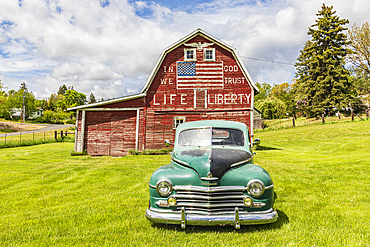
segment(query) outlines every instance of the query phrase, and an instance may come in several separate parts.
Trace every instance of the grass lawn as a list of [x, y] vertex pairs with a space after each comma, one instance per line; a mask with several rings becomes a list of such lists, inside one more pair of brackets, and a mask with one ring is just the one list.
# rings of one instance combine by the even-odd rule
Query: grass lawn
[[63, 129], [41, 132], [33, 132], [26, 134], [22, 132], [18, 132], [16, 135], [12, 135], [10, 136], [6, 133], [17, 132], [10, 129], [0, 130], [0, 134], [5, 134], [2, 136], [0, 136], [0, 149], [3, 148], [22, 146], [29, 146], [41, 143], [46, 143], [55, 142], [55, 131], [59, 132], [58, 133], [58, 138], [60, 138], [60, 135], [61, 131], [69, 133], [67, 137], [67, 138], [72, 139], [74, 138], [74, 127], [68, 127]]
[[18, 132], [16, 130], [8, 129], [0, 129], [0, 134], [5, 133], [9, 133]]
[[197, 246], [370, 246], [370, 142], [370, 121], [354, 122], [300, 127], [292, 129], [255, 133], [261, 142], [255, 161], [269, 171], [274, 181], [277, 196], [275, 207], [280, 215], [278, 221], [270, 225], [244, 226], [239, 230], [229, 227], [197, 227], [189, 226], [184, 231], [178, 226], [154, 224], [148, 221], [144, 216], [148, 203], [148, 181], [153, 171], [161, 165], [169, 163], [170, 159], [168, 155], [156, 156], [128, 156], [120, 158], [79, 156], [70, 156], [69, 152], [73, 149], [73, 143], [56, 143], [25, 147], [0, 149], [0, 245], [23, 246]]
[[[257, 132], [275, 130], [281, 129], [292, 128], [293, 126], [293, 121], [291, 117], [289, 118], [264, 120], [265, 126], [265, 130], [257, 130]], [[320, 118], [311, 118], [307, 119], [306, 117], [302, 116], [301, 116], [296, 119], [295, 120], [295, 125], [297, 126], [320, 125], [322, 124], [322, 120], [320, 116]], [[351, 122], [351, 116], [346, 116], [343, 114], [340, 119], [338, 117], [334, 116], [325, 116], [325, 123], [328, 124], [332, 124], [340, 122], [343, 123], [347, 122]], [[354, 121], [363, 121], [367, 119], [366, 114], [361, 114], [363, 115], [355, 115], [354, 117]]]

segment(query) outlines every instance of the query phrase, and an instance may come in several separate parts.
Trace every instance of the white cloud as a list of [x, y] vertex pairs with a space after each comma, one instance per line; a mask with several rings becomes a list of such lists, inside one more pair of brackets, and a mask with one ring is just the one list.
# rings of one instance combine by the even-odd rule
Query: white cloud
[[[92, 91], [97, 98], [113, 98], [138, 92], [144, 84], [163, 49], [199, 27], [214, 36], [236, 48], [240, 56], [294, 63], [299, 51], [307, 39], [307, 27], [315, 23], [316, 15], [322, 4], [319, 0], [304, 1], [280, 0], [247, 2], [243, 1], [220, 0], [194, 5], [187, 1], [192, 6], [181, 11], [181, 8], [171, 9], [149, 1], [141, 1], [113, 0], [104, 8], [98, 0], [82, 0], [78, 1], [66, 0], [60, 1], [26, 0], [20, 8], [18, 1], [7, 1], [0, 5], [0, 70], [4, 83], [10, 88], [18, 88], [21, 81], [25, 81], [38, 97], [48, 97], [51, 93], [55, 93], [62, 84], [71, 85], [88, 96]], [[269, 63], [242, 58], [253, 79], [262, 82], [277, 83], [290, 81], [294, 74], [294, 66]], [[365, 0], [353, 0], [350, 5], [344, 0], [329, 0], [326, 5], [333, 5], [340, 18], [347, 18], [353, 23], [362, 24], [367, 19], [370, 2]], [[136, 15], [146, 11], [150, 13], [144, 17]]]

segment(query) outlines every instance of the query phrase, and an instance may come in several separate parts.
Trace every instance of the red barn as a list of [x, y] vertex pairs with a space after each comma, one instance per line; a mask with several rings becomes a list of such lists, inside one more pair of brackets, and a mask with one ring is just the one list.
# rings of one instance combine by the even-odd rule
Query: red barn
[[167, 48], [162, 53], [156, 65], [140, 93], [102, 102], [74, 107], [67, 110], [77, 110], [76, 132], [75, 139], [75, 151], [87, 150], [88, 155], [101, 155], [122, 156], [127, 154], [130, 149], [142, 150], [147, 149], [160, 149], [164, 147], [163, 143], [166, 138], [173, 142], [176, 126], [184, 122], [199, 120], [208, 120], [213, 119], [238, 121], [247, 124], [253, 135], [253, 105], [254, 95], [257, 89], [242, 62], [233, 48], [200, 29], [198, 29]]

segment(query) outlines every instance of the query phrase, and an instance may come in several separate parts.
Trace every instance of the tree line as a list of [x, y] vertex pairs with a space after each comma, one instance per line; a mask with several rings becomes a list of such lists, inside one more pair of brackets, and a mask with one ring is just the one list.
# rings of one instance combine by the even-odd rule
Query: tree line
[[326, 115], [345, 113], [352, 111], [361, 111], [365, 103], [369, 104], [370, 96], [370, 27], [368, 21], [358, 27], [355, 23], [349, 30], [344, 27], [349, 21], [338, 17], [332, 6], [323, 5], [317, 14], [318, 18], [308, 29], [309, 39], [302, 48], [295, 64], [296, 70], [295, 79], [290, 83], [283, 83], [279, 85], [271, 85], [267, 83], [256, 83], [260, 93], [255, 96], [255, 107], [262, 112], [262, 118], [271, 119], [283, 118], [287, 116], [304, 115], [308, 117], [316, 117]]
[[[36, 99], [34, 93], [28, 89], [27, 85], [23, 82], [18, 90], [7, 90], [7, 88], [0, 79], [0, 117], [8, 120], [20, 118], [24, 120], [23, 116], [26, 118], [32, 118], [35, 122], [48, 123], [63, 123], [65, 120], [74, 118], [74, 113], [67, 113], [65, 109], [88, 103], [95, 103], [97, 102], [93, 93], [91, 93], [88, 101], [85, 94], [77, 91], [72, 85], [68, 87], [64, 84], [60, 86], [58, 91], [47, 99]], [[34, 113], [41, 110], [42, 114], [36, 116]], [[14, 113], [16, 112], [21, 113], [20, 115]], [[68, 121], [71, 123], [74, 121]]]

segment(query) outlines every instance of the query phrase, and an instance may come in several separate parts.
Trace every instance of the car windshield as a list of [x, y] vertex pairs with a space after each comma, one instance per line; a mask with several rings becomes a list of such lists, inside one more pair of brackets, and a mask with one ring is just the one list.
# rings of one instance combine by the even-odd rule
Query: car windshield
[[178, 137], [178, 146], [202, 146], [217, 145], [240, 146], [244, 146], [244, 135], [241, 130], [225, 128], [201, 128], [197, 129], [193, 129], [185, 130], [180, 133]]

